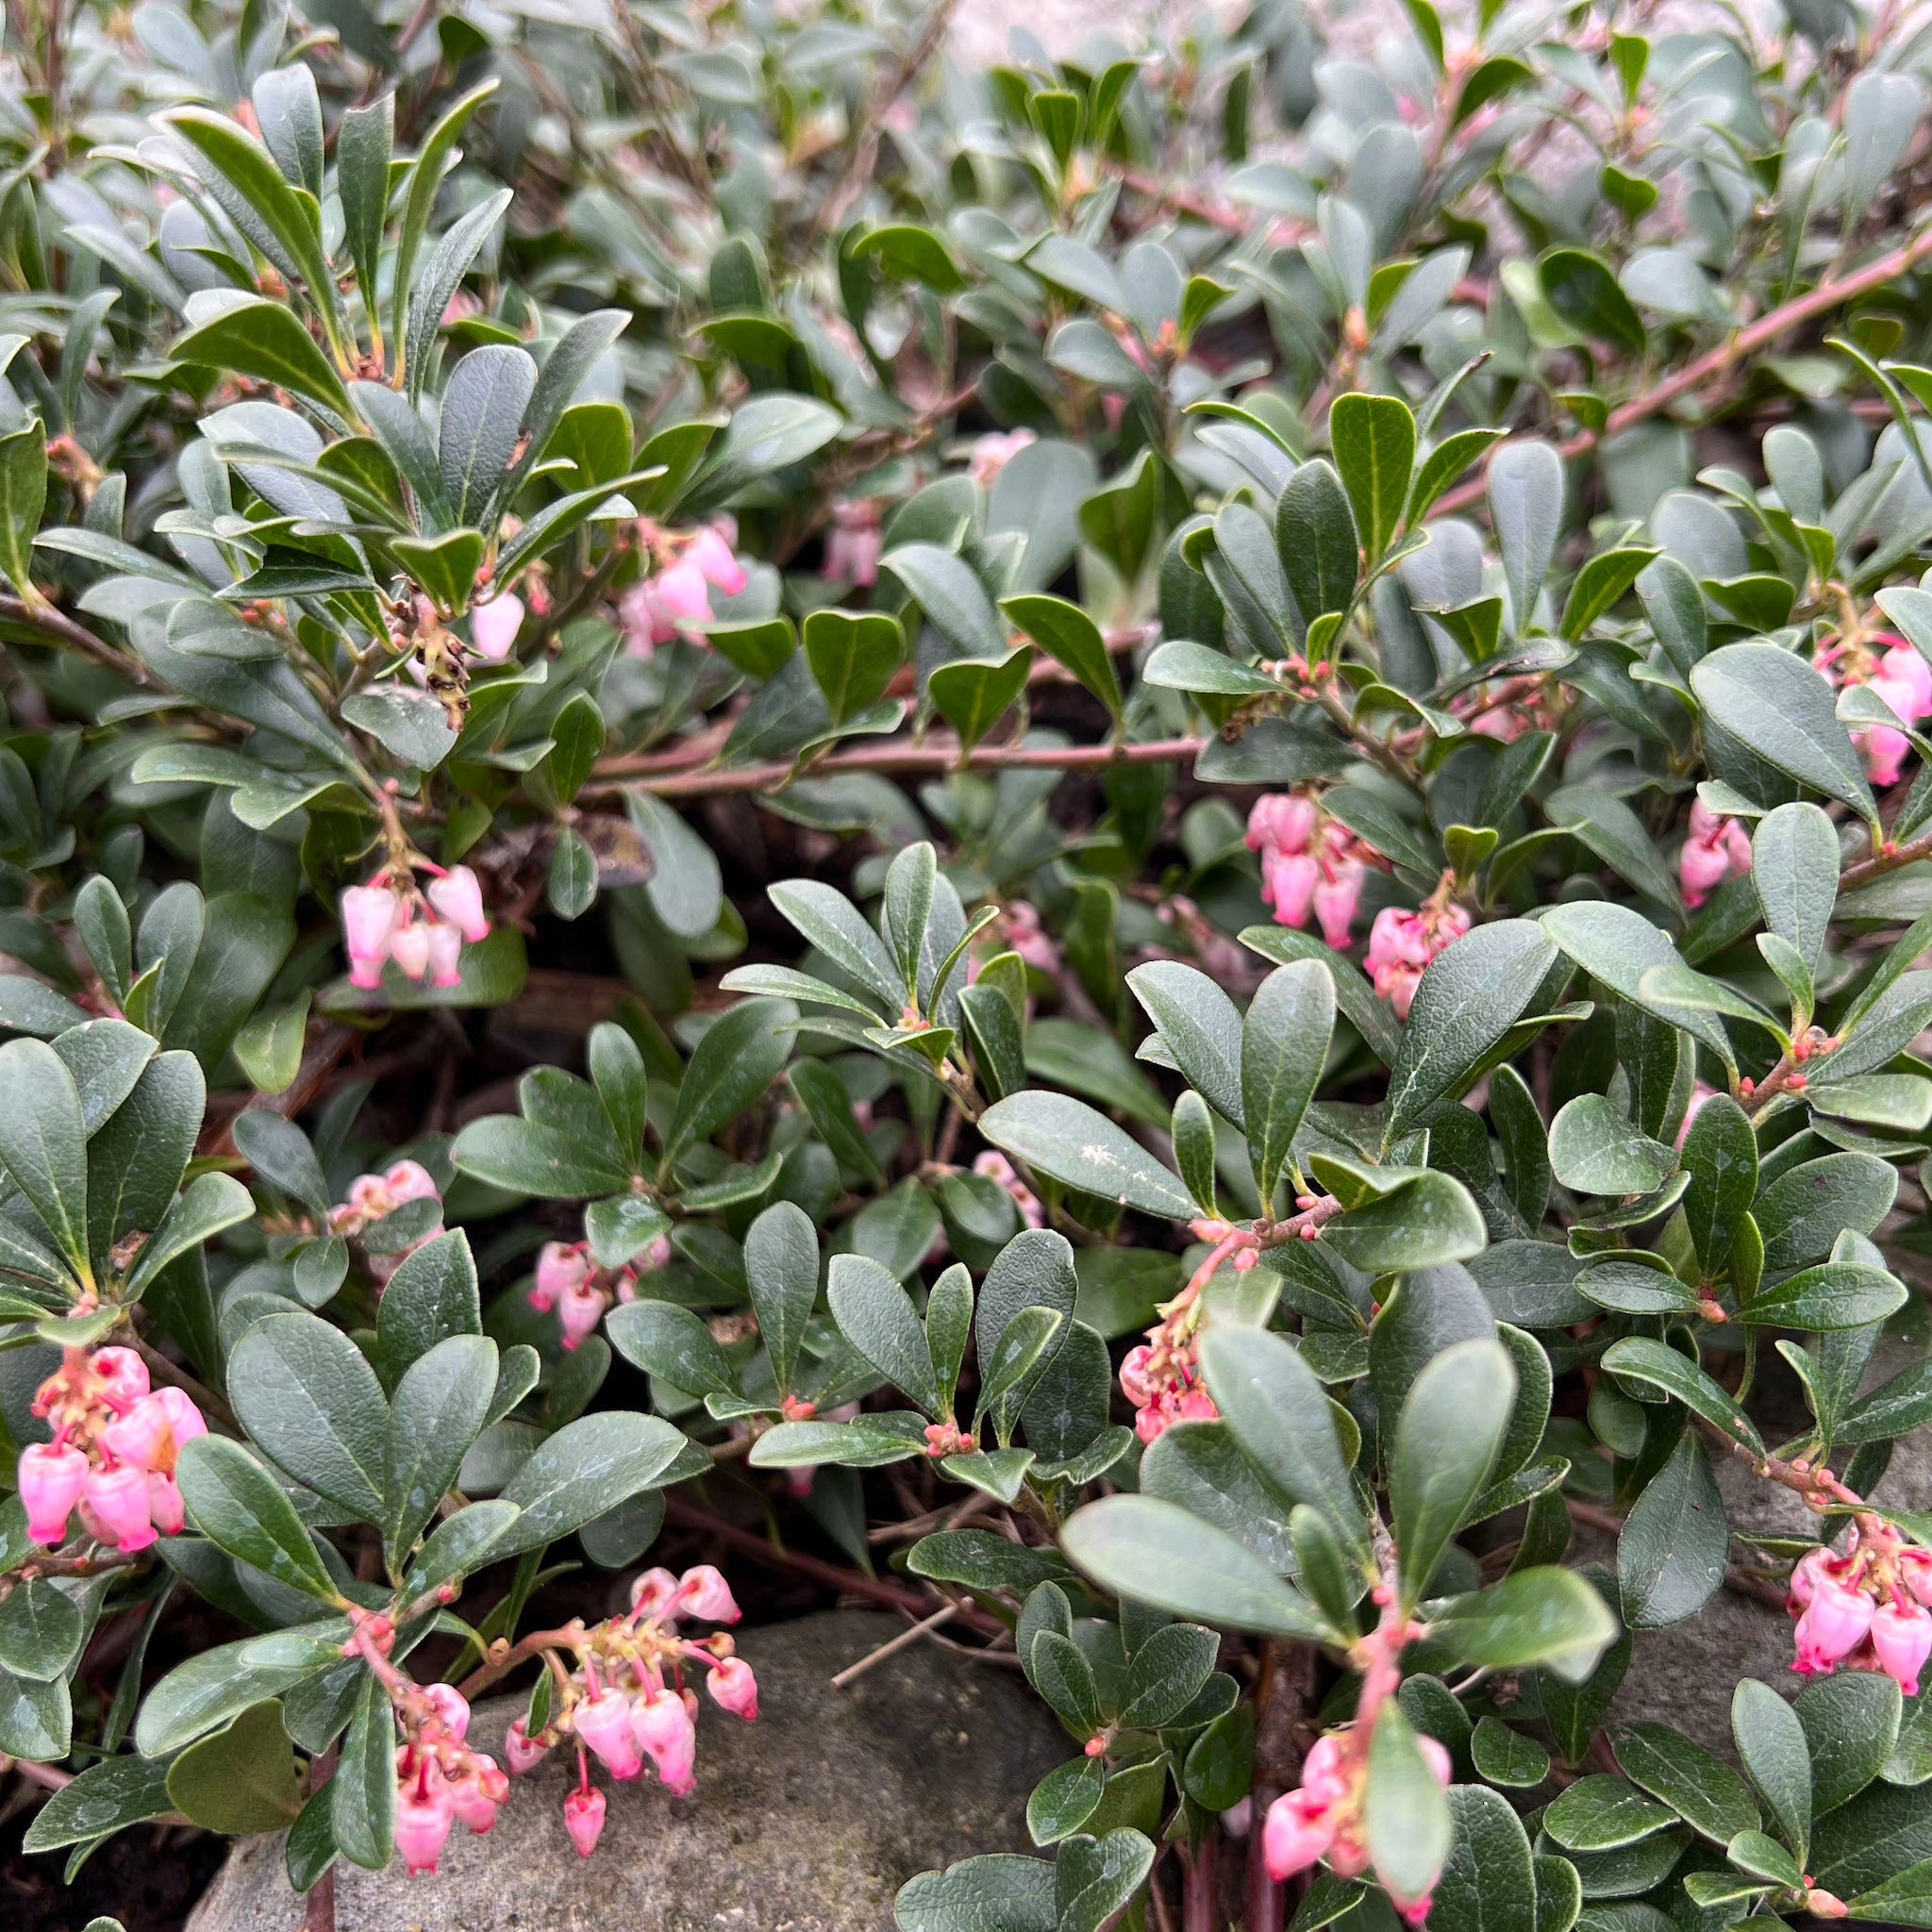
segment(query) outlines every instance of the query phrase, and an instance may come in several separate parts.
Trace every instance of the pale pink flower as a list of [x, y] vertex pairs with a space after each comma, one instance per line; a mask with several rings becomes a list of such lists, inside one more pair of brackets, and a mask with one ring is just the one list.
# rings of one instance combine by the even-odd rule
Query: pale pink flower
[[707, 584], [728, 595], [737, 595], [745, 589], [748, 575], [729, 544], [717, 528], [708, 526], [697, 531], [685, 552], [685, 560], [696, 568]]
[[1329, 1805], [1304, 1788], [1284, 1794], [1270, 1806], [1263, 1825], [1263, 1853], [1269, 1876], [1278, 1884], [1316, 1864], [1328, 1850], [1335, 1837], [1335, 1827], [1328, 1820]]
[[129, 1553], [148, 1547], [157, 1540], [150, 1512], [147, 1472], [125, 1464], [91, 1470], [84, 1480], [82, 1496], [105, 1533], [102, 1539]]
[[521, 1775], [531, 1770], [548, 1755], [548, 1746], [539, 1742], [533, 1742], [527, 1735], [525, 1719], [520, 1717], [511, 1721], [505, 1737], [505, 1754], [510, 1773]]
[[558, 1313], [562, 1330], [562, 1348], [573, 1352], [596, 1328], [608, 1305], [608, 1298], [595, 1284], [586, 1282], [561, 1291], [558, 1299]]
[[459, 967], [462, 935], [455, 925], [440, 921], [427, 926], [428, 957], [431, 983], [436, 987], [447, 989], [461, 985], [461, 976]]
[[472, 643], [476, 656], [498, 662], [508, 658], [513, 649], [525, 616], [525, 607], [515, 591], [504, 591], [486, 603], [474, 607], [471, 612]]
[[672, 1608], [680, 1588], [679, 1579], [666, 1568], [655, 1567], [635, 1577], [630, 1587], [630, 1599], [634, 1612], [644, 1619], [658, 1619], [675, 1614]]
[[88, 1368], [103, 1382], [103, 1396], [110, 1407], [125, 1407], [149, 1392], [151, 1384], [147, 1367], [134, 1348], [115, 1345], [95, 1350], [88, 1359]]
[[580, 1246], [552, 1241], [544, 1244], [539, 1255], [533, 1284], [528, 1296], [531, 1306], [541, 1312], [550, 1312], [564, 1293], [581, 1289], [591, 1274], [590, 1258]]
[[430, 951], [429, 927], [423, 923], [409, 923], [393, 932], [390, 941], [390, 956], [408, 979], [420, 981], [428, 971]]
[[857, 589], [875, 586], [882, 545], [880, 508], [874, 499], [839, 499], [832, 506], [833, 525], [825, 540], [820, 575], [827, 581], [846, 583]]
[[484, 908], [480, 882], [472, 868], [458, 863], [429, 882], [425, 891], [429, 903], [443, 918], [457, 927], [465, 941], [474, 943], [488, 938], [492, 926]]
[[147, 1478], [149, 1517], [154, 1526], [162, 1536], [178, 1535], [186, 1524], [185, 1500], [172, 1476], [158, 1472], [150, 1472]]
[[649, 1755], [663, 1785], [675, 1795], [686, 1795], [694, 1786], [695, 1729], [683, 1699], [670, 1689], [661, 1689], [631, 1707], [634, 1745]]
[[436, 1720], [443, 1736], [456, 1742], [461, 1742], [467, 1735], [471, 1715], [469, 1703], [455, 1686], [444, 1683], [435, 1683], [425, 1687], [425, 1694], [436, 1711]]
[[741, 1613], [723, 1574], [713, 1565], [704, 1564], [686, 1570], [677, 1587], [675, 1615], [730, 1624], [740, 1621]]
[[380, 986], [382, 963], [389, 955], [400, 907], [397, 895], [385, 887], [350, 887], [341, 894], [341, 910], [345, 948], [350, 961], [352, 984], [369, 991]]
[[456, 1814], [454, 1802], [447, 1787], [422, 1780], [398, 1793], [393, 1840], [410, 1876], [435, 1873], [441, 1852], [450, 1834]]
[[724, 1659], [710, 1672], [708, 1687], [710, 1696], [724, 1708], [748, 1722], [758, 1718], [758, 1688], [753, 1672], [743, 1659], [735, 1656]]
[[1794, 1635], [1796, 1654], [1792, 1668], [1801, 1674], [1830, 1674], [1836, 1663], [1859, 1645], [1870, 1632], [1876, 1607], [1872, 1598], [1861, 1591], [1851, 1589], [1828, 1574], [1819, 1574], [1811, 1598], [1798, 1621]]
[[995, 1181], [1012, 1199], [1024, 1224], [1030, 1228], [1039, 1228], [1044, 1225], [1044, 1208], [1039, 1198], [1023, 1182], [1008, 1158], [995, 1150], [985, 1150], [974, 1161], [974, 1173]]
[[1882, 1670], [1897, 1682], [1905, 1697], [1917, 1695], [1920, 1673], [1932, 1650], [1932, 1611], [1916, 1603], [1907, 1606], [1887, 1603], [1878, 1607], [1872, 1620], [1869, 1639]]
[[984, 434], [975, 441], [969, 458], [968, 471], [973, 479], [982, 487], [989, 489], [1008, 462], [1024, 449], [1037, 441], [1036, 432], [1023, 427], [1008, 432]]
[[1332, 871], [1315, 885], [1312, 895], [1313, 909], [1322, 929], [1324, 943], [1338, 950], [1346, 950], [1351, 941], [1351, 932], [1366, 876], [1366, 868], [1360, 859], [1350, 857], [1332, 861]]
[[620, 1693], [606, 1691], [577, 1704], [573, 1712], [575, 1733], [582, 1744], [597, 1757], [613, 1777], [623, 1782], [640, 1776], [643, 1765], [632, 1726], [630, 1700]]

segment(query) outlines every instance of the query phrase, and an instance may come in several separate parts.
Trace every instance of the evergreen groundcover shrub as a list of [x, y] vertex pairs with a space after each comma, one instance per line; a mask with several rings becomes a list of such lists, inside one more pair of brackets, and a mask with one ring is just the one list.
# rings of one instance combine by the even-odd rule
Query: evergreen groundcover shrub
[[[1053, 59], [1023, 28], [989, 73], [950, 58], [946, 17], [886, 5], [50, 4], [13, 7], [0, 112], [0, 1754], [41, 1801], [25, 1843], [70, 1860], [149, 1819], [287, 1835], [287, 1870], [325, 1927], [332, 1870], [461, 1859], [537, 1758], [565, 1754], [576, 1848], [648, 1857], [603, 1826], [610, 1779], [689, 1791], [707, 1731], [758, 1715], [732, 1630], [764, 1549], [1014, 1659], [1070, 1736], [1011, 1849], [910, 1880], [905, 1932], [1433, 1926], [1439, 1932], [1701, 1932], [1809, 1916], [1932, 1926], [1932, 1522], [1887, 1466], [1932, 1415], [1924, 1271], [1932, 1002], [1932, 363], [1930, 41], [1910, 9], [1790, 0], [1788, 19], [1528, 1], [1332, 24], [1288, 0]], [[1737, 1685], [1731, 1754], [1611, 1707], [1647, 1641], [1731, 1589], [1789, 1604], [1794, 1675]], [[1794, 1533], [1733, 1530], [1720, 1468], [1792, 1493]], [[472, 1697], [525, 1698], [502, 1766], [465, 1740]], [[716, 1562], [654, 1563], [666, 1516], [704, 1531]]]

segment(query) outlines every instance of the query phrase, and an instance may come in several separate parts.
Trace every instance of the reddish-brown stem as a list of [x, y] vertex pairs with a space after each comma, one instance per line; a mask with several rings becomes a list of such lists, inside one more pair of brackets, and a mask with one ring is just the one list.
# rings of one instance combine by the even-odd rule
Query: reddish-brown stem
[[1210, 1825], [1185, 1869], [1183, 1902], [1182, 1932], [1219, 1932], [1216, 1904], [1216, 1885], [1219, 1832]]
[[[1610, 411], [1602, 431], [1584, 430], [1558, 444], [1558, 454], [1568, 462], [1588, 454], [1604, 442], [1659, 413], [1793, 328], [1898, 278], [1932, 252], [1932, 227], [1852, 274], [1827, 279], [1807, 292], [1773, 309], [1651, 388], [1639, 392]], [[1475, 476], [1445, 492], [1427, 512], [1431, 518], [1454, 514], [1482, 502], [1486, 492], [1486, 476]]]

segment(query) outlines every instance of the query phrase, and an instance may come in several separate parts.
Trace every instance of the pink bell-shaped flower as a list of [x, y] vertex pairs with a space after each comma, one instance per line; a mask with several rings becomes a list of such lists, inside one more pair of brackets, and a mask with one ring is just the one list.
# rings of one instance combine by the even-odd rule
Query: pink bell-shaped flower
[[647, 1570], [635, 1578], [630, 1587], [630, 1599], [634, 1612], [644, 1618], [657, 1619], [677, 1614], [674, 1608], [679, 1587], [678, 1577], [662, 1566]]
[[1326, 944], [1337, 950], [1346, 950], [1351, 941], [1351, 928], [1357, 913], [1366, 875], [1366, 868], [1360, 859], [1349, 858], [1330, 862], [1332, 874], [1318, 881], [1312, 892], [1313, 908]]
[[580, 1857], [587, 1858], [593, 1854], [604, 1825], [607, 1807], [604, 1793], [593, 1787], [585, 1786], [569, 1792], [564, 1801], [564, 1820], [567, 1832]]
[[1155, 1399], [1156, 1391], [1147, 1377], [1147, 1368], [1153, 1355], [1153, 1349], [1143, 1342], [1129, 1350], [1120, 1365], [1119, 1381], [1123, 1392], [1136, 1407], [1143, 1407]]
[[390, 956], [407, 978], [419, 982], [428, 971], [430, 953], [429, 926], [421, 921], [401, 925], [390, 939]]
[[747, 582], [746, 573], [723, 535], [714, 527], [708, 526], [696, 532], [685, 554], [686, 559], [697, 568], [707, 584], [728, 595], [737, 595], [744, 590]]
[[482, 1834], [491, 1830], [496, 1819], [498, 1804], [486, 1790], [483, 1768], [488, 1759], [471, 1768], [450, 1784], [449, 1790], [455, 1816], [474, 1833]]
[[709, 1674], [708, 1689], [713, 1700], [725, 1709], [748, 1722], [755, 1721], [758, 1715], [758, 1688], [753, 1672], [743, 1659], [735, 1656], [723, 1659]]
[[471, 1709], [468, 1702], [455, 1686], [444, 1683], [435, 1683], [425, 1687], [425, 1695], [433, 1707], [443, 1737], [455, 1742], [460, 1742], [466, 1738], [471, 1717]]
[[1906, 1589], [1921, 1604], [1932, 1608], [1932, 1552], [1909, 1546], [1901, 1550], [1896, 1559], [1897, 1572]]
[[450, 1790], [441, 1783], [422, 1788], [414, 1780], [398, 1794], [393, 1839], [410, 1876], [435, 1873], [441, 1852], [448, 1840], [457, 1811]]
[[683, 558], [659, 573], [653, 581], [653, 594], [658, 617], [674, 630], [705, 625], [712, 619], [707, 577], [696, 563]]
[[1336, 1803], [1346, 1794], [1347, 1781], [1342, 1764], [1340, 1740], [1335, 1733], [1324, 1733], [1309, 1749], [1303, 1762], [1300, 1788], [1324, 1806]]
[[421, 1163], [413, 1159], [404, 1159], [391, 1164], [382, 1178], [391, 1199], [391, 1208], [412, 1200], [433, 1198], [439, 1196], [439, 1190], [433, 1177]]
[[620, 1694], [608, 1691], [577, 1704], [573, 1714], [574, 1728], [580, 1741], [602, 1761], [613, 1777], [623, 1781], [639, 1777], [643, 1765], [632, 1726], [630, 1700]]
[[1837, 1662], [1862, 1642], [1872, 1628], [1876, 1607], [1871, 1597], [1828, 1576], [1818, 1579], [1811, 1600], [1796, 1624], [1793, 1670], [1803, 1674], [1829, 1674]]
[[105, 1539], [128, 1554], [147, 1547], [157, 1540], [150, 1513], [148, 1473], [126, 1463], [90, 1472], [83, 1486], [83, 1497], [106, 1532]]
[[140, 1399], [125, 1413], [114, 1418], [102, 1431], [102, 1441], [115, 1458], [148, 1473], [171, 1463], [174, 1445], [173, 1429], [168, 1410], [158, 1395], [152, 1393]]
[[1274, 907], [1275, 922], [1298, 928], [1306, 925], [1322, 876], [1319, 859], [1307, 851], [1296, 853], [1272, 853], [1263, 859], [1262, 898]]
[[152, 1524], [162, 1536], [178, 1535], [186, 1524], [185, 1501], [172, 1475], [151, 1471], [147, 1478], [149, 1514]]
[[631, 1706], [631, 1718], [636, 1745], [648, 1753], [664, 1786], [675, 1795], [685, 1795], [694, 1787], [695, 1728], [683, 1698], [670, 1689], [662, 1689]]
[[607, 1304], [602, 1291], [587, 1282], [565, 1290], [558, 1298], [558, 1313], [562, 1330], [562, 1346], [567, 1351], [574, 1351], [597, 1326]]
[[522, 599], [512, 591], [505, 591], [482, 605], [473, 607], [471, 613], [472, 642], [476, 655], [491, 661], [500, 661], [508, 658], [514, 646], [525, 619], [525, 608]]
[[461, 984], [460, 962], [462, 934], [455, 925], [443, 921], [439, 921], [427, 925], [429, 973], [432, 985], [444, 989], [456, 987]]
[[89, 1366], [104, 1382], [104, 1397], [109, 1406], [123, 1410], [149, 1392], [151, 1385], [147, 1367], [137, 1351], [128, 1347], [116, 1345], [96, 1350], [90, 1358]]
[[491, 927], [483, 904], [480, 882], [472, 868], [458, 864], [429, 882], [425, 897], [437, 912], [458, 928], [463, 939], [475, 944], [489, 936]]
[[687, 1569], [680, 1581], [677, 1593], [677, 1614], [710, 1622], [730, 1624], [740, 1621], [741, 1613], [723, 1574], [712, 1565], [705, 1564]]
[[28, 1535], [35, 1543], [52, 1550], [65, 1540], [70, 1517], [82, 1493], [90, 1470], [87, 1455], [73, 1446], [36, 1442], [22, 1450], [17, 1463], [17, 1484], [27, 1516]]
[[401, 908], [396, 893], [383, 887], [350, 887], [341, 893], [340, 904], [345, 949], [350, 961], [352, 984], [366, 990], [380, 986], [383, 962], [389, 953]]
[[1905, 1607], [1889, 1602], [1878, 1608], [1872, 1619], [1870, 1640], [1882, 1670], [1898, 1683], [1905, 1697], [1916, 1696], [1919, 1687], [1919, 1674], [1932, 1650], [1932, 1611], [1916, 1603]]
[[1263, 1854], [1269, 1876], [1278, 1884], [1315, 1864], [1325, 1854], [1334, 1839], [1334, 1828], [1326, 1820], [1327, 1806], [1305, 1789], [1288, 1792], [1270, 1805], [1263, 1825]]
[[1297, 853], [1306, 850], [1313, 834], [1318, 816], [1315, 805], [1307, 797], [1292, 793], [1264, 794], [1251, 808], [1245, 834], [1246, 845], [1258, 852]]

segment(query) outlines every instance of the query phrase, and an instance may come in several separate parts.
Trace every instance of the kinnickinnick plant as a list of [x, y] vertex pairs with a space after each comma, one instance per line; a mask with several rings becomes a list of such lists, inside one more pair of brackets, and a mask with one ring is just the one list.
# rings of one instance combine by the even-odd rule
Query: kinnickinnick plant
[[[630, 1833], [607, 1789], [643, 1775], [704, 1806], [703, 1731], [758, 1712], [738, 1636], [744, 1547], [1013, 1657], [1071, 1740], [1003, 1853], [909, 1879], [904, 1932], [1296, 1931], [1657, 1932], [1824, 1916], [1932, 1926], [1932, 1516], [1888, 1465], [1932, 1411], [1919, 1290], [1932, 1117], [1932, 312], [1921, 15], [1806, 0], [1774, 42], [1745, 16], [1666, 31], [1644, 5], [1407, 6], [1365, 57], [1293, 0], [1051, 55], [1023, 28], [988, 72], [949, 56], [945, 5], [566, 8], [82, 4], [21, 10], [0, 87], [0, 1767], [43, 1790], [25, 1844], [83, 1858], [142, 1820], [286, 1835], [287, 1873], [325, 1932], [338, 1863], [465, 1873], [514, 1778], [551, 1757], [577, 1850]], [[1795, 1672], [1737, 1685], [1729, 1751], [1616, 1706], [1651, 1640], [1728, 1591], [1789, 1601]], [[1789, 1491], [1799, 1532], [1733, 1529], [1734, 1482]], [[518, 1700], [499, 1763], [468, 1731], [486, 1689]]]

